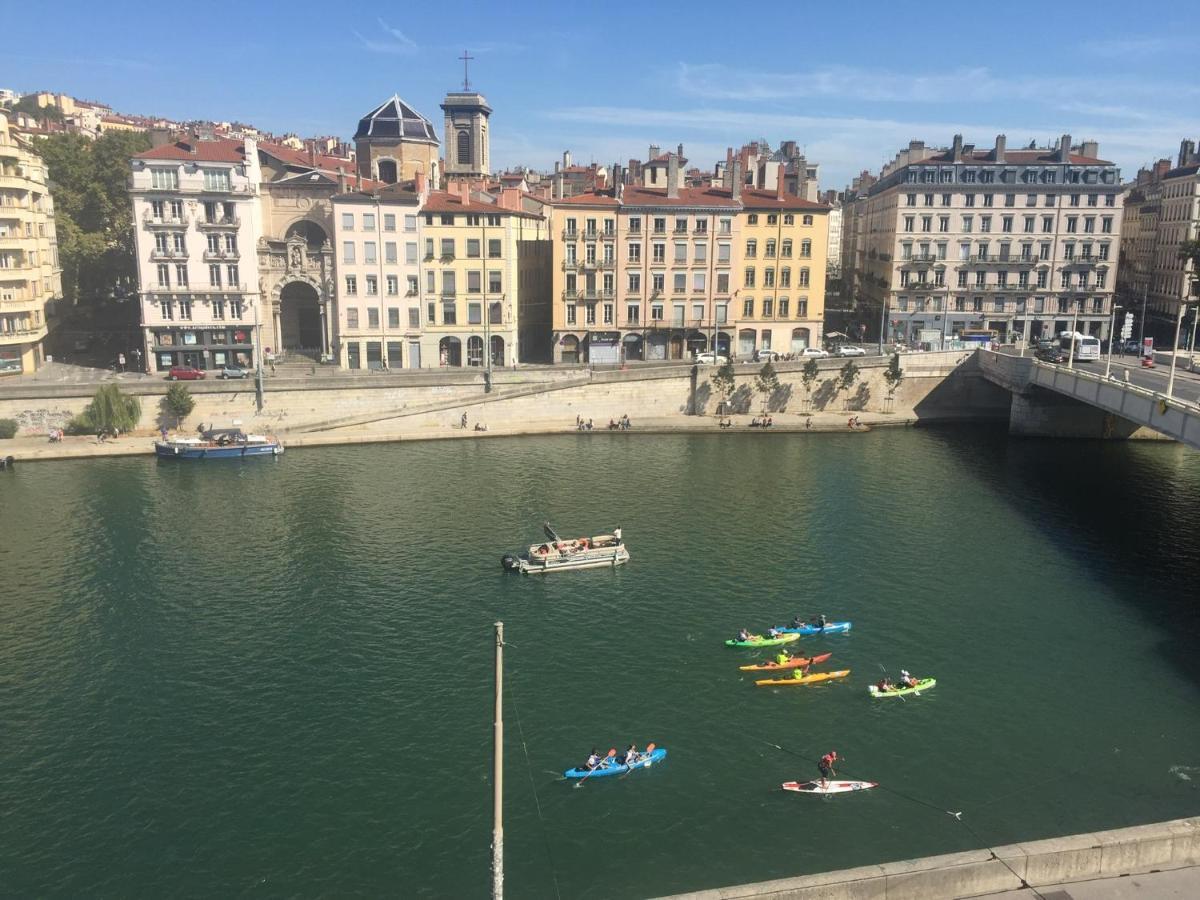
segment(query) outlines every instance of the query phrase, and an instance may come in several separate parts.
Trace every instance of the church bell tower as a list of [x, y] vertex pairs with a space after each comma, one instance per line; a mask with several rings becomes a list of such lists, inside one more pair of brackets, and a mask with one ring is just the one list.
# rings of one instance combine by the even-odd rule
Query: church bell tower
[[444, 115], [444, 142], [445, 164], [444, 170], [446, 178], [479, 179], [490, 175], [490, 162], [488, 122], [492, 110], [481, 93], [471, 90], [467, 66], [472, 57], [463, 52], [464, 72], [463, 91], [449, 92], [441, 105]]

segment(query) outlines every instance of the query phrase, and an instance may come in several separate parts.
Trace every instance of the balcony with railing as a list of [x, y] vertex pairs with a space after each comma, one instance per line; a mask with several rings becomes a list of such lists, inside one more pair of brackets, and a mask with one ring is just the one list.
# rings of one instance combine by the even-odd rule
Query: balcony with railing
[[590, 240], [594, 241], [599, 239], [600, 233], [596, 228], [587, 228], [582, 233], [582, 238], [585, 240]]
[[142, 218], [143, 226], [150, 229], [157, 228], [170, 228], [175, 229], [188, 227], [189, 222], [189, 218], [186, 214], [179, 216], [173, 216], [169, 215], [161, 216], [155, 216], [152, 210], [148, 209], [143, 212]]
[[959, 264], [963, 266], [994, 265], [1006, 265], [1026, 267], [1031, 267], [1039, 261], [1036, 257], [1031, 256], [1027, 257], [1020, 255], [999, 254], [985, 255], [977, 254], [965, 260], [960, 260]]
[[564, 259], [561, 265], [562, 270], [570, 272], [579, 270], [581, 267], [581, 262], [577, 259]]
[[562, 240], [572, 241], [577, 240], [581, 234], [577, 229], [569, 228], [565, 228], [562, 233]]
[[188, 257], [188, 253], [186, 249], [177, 249], [173, 248], [163, 249], [157, 247], [151, 251], [150, 258], [154, 262], [165, 261], [185, 261]]
[[196, 224], [198, 228], [203, 230], [207, 229], [238, 228], [241, 224], [239, 215], [222, 216], [211, 218], [204, 217], [199, 219]]
[[610, 230], [606, 229], [599, 232], [599, 239], [604, 240], [615, 240], [617, 236], [615, 229]]
[[235, 261], [240, 259], [240, 252], [235, 249], [230, 249], [225, 248], [217, 250], [206, 249], [203, 255], [203, 259], [208, 262]]

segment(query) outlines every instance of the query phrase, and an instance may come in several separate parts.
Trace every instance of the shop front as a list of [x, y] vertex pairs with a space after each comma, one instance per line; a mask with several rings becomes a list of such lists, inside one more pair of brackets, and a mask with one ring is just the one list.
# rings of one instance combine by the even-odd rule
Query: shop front
[[601, 332], [597, 331], [588, 333], [586, 341], [586, 360], [592, 364], [621, 364], [620, 332]]
[[151, 329], [151, 354], [156, 371], [165, 371], [174, 366], [187, 366], [205, 370], [215, 369], [227, 365], [234, 365], [244, 368], [251, 368], [254, 364], [253, 342], [251, 329], [246, 327], [206, 327], [187, 328], [161, 328]]

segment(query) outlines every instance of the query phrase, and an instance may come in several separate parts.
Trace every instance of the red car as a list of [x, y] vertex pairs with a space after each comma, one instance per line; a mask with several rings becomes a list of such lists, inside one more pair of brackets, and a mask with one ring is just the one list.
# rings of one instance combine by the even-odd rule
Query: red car
[[198, 380], [203, 379], [207, 376], [204, 371], [194, 367], [186, 366], [175, 366], [169, 369], [167, 376], [167, 380]]

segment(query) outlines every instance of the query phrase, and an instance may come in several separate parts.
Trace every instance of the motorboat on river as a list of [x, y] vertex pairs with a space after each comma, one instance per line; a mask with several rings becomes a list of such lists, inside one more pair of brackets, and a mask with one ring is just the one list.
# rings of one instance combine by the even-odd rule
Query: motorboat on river
[[614, 567], [628, 562], [630, 555], [623, 541], [621, 529], [617, 527], [612, 533], [563, 541], [546, 522], [543, 527], [548, 540], [539, 544], [530, 545], [527, 551], [517, 554], [505, 554], [502, 558], [502, 565], [506, 570], [528, 574], [540, 574], [558, 571], [604, 567]]
[[210, 429], [203, 432], [197, 437], [176, 437], [154, 442], [156, 456], [161, 459], [179, 459], [194, 460], [239, 458], [265, 456], [278, 456], [284, 452], [284, 448], [277, 438], [265, 435], [247, 434], [236, 428], [223, 429]]

